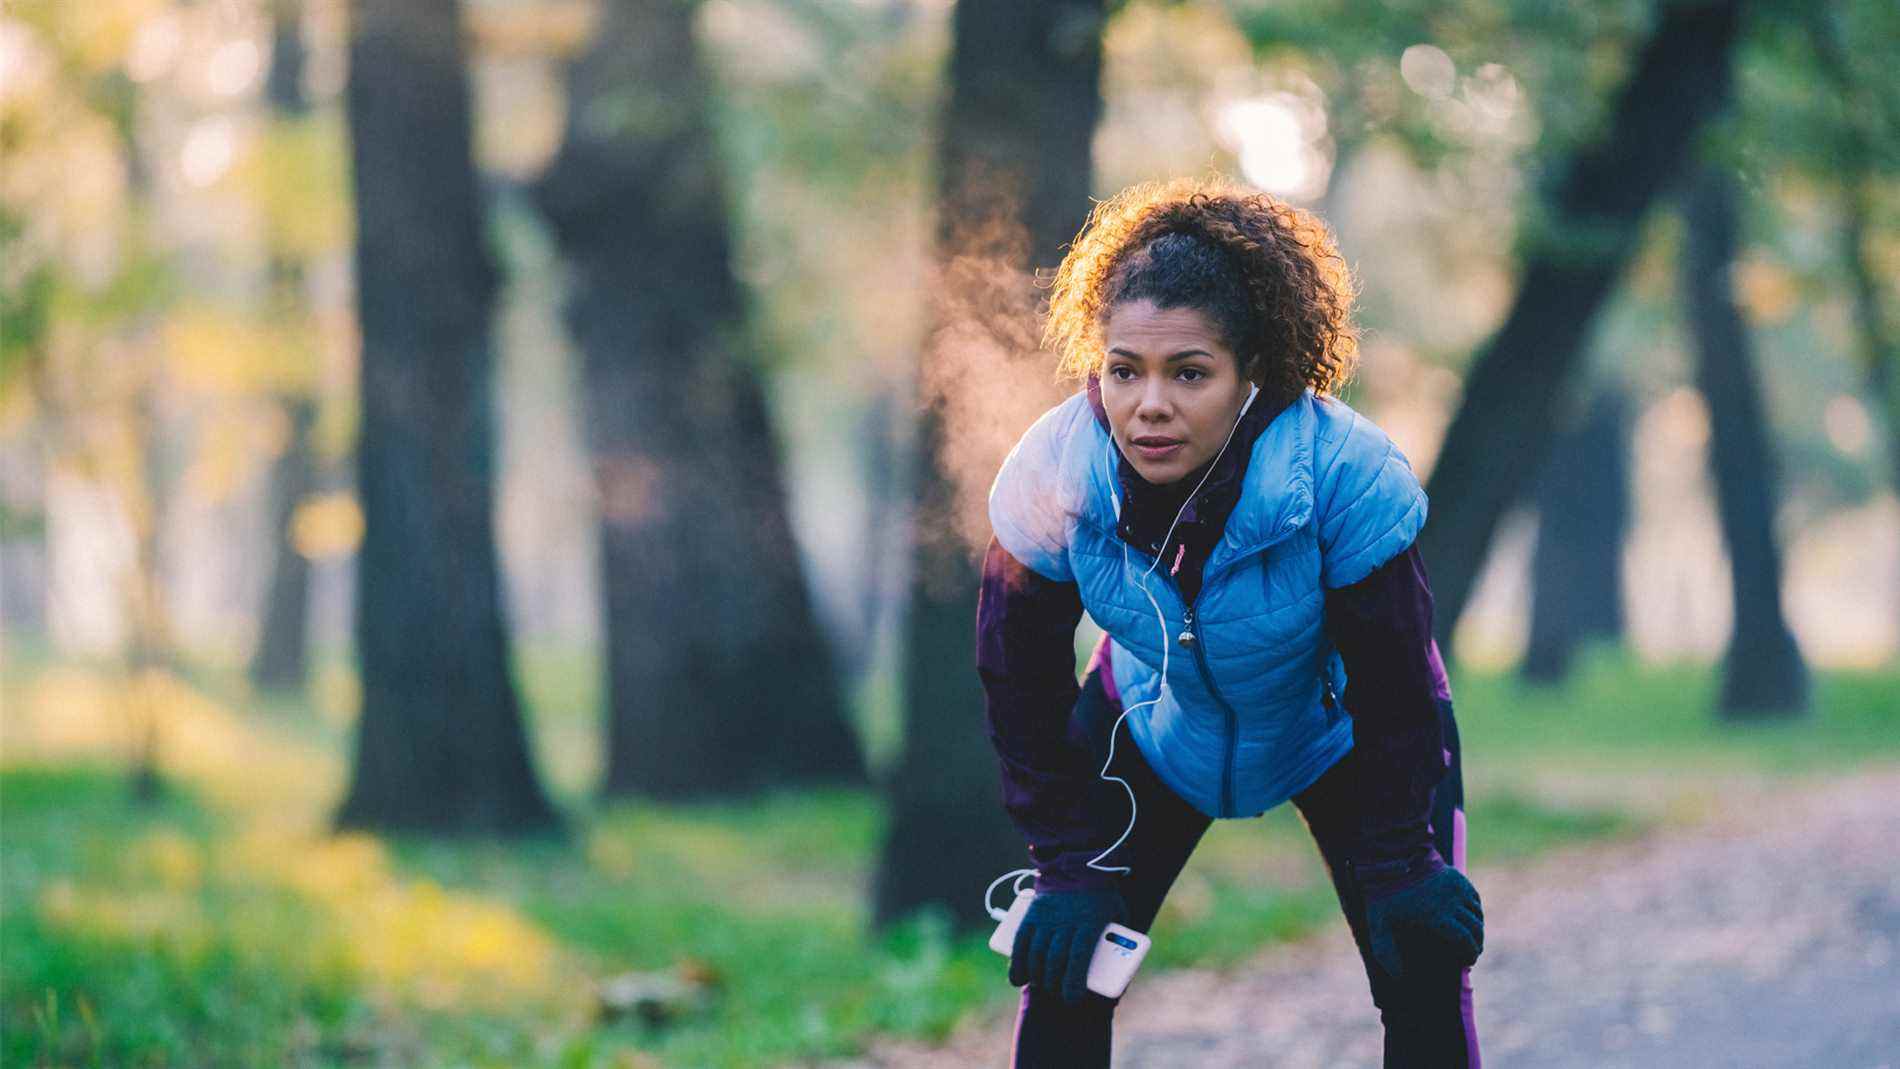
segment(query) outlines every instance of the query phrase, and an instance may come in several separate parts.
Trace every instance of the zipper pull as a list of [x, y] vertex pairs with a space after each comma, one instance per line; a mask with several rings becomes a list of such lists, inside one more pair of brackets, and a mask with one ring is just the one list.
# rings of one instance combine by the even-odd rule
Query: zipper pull
[[1189, 607], [1184, 610], [1184, 629], [1177, 638], [1178, 643], [1185, 648], [1191, 648], [1196, 641], [1196, 636], [1193, 630], [1193, 609]]

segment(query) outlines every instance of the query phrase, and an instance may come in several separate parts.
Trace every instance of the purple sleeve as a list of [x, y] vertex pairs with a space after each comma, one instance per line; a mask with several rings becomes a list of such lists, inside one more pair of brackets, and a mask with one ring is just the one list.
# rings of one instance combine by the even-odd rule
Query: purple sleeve
[[1109, 877], [1084, 867], [1094, 835], [1086, 814], [1087, 787], [1093, 775], [1087, 752], [1069, 734], [1069, 718], [1080, 691], [1075, 674], [1074, 633], [1083, 611], [1076, 583], [1051, 580], [1024, 566], [992, 537], [985, 557], [977, 610], [976, 663], [985, 693], [988, 733], [1000, 761], [1003, 806], [1026, 841], [1043, 889], [1099, 884]]
[[1353, 860], [1367, 894], [1376, 897], [1404, 888], [1445, 866], [1430, 836], [1429, 822], [1435, 789], [1447, 769], [1437, 702], [1450, 699], [1449, 687], [1433, 636], [1433, 601], [1423, 560], [1415, 543], [1361, 581], [1325, 592], [1325, 624], [1328, 637], [1340, 654], [1349, 681], [1342, 701], [1353, 718], [1354, 743], [1367, 777], [1360, 852]]

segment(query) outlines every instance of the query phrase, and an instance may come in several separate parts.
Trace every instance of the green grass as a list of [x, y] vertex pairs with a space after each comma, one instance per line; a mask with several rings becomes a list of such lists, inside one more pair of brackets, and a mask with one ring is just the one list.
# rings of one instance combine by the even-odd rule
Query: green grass
[[[742, 803], [692, 806], [589, 802], [599, 692], [594, 659], [570, 650], [526, 650], [518, 660], [541, 764], [574, 825], [568, 840], [519, 843], [385, 840], [325, 847], [320, 830], [346, 749], [348, 724], [301, 701], [255, 697], [229, 673], [199, 673], [195, 689], [231, 712], [222, 729], [307, 763], [310, 773], [250, 794], [181, 769], [158, 805], [134, 805], [110, 754], [62, 754], [0, 769], [5, 864], [0, 865], [0, 1057], [8, 1065], [267, 1065], [620, 1066], [748, 1066], [856, 1052], [872, 1032], [939, 1039], [969, 1012], [1002, 1020], [1016, 994], [981, 935], [954, 937], [941, 917], [926, 912], [880, 936], [867, 935], [866, 896], [884, 823], [877, 797], [861, 790], [782, 793]], [[1673, 812], [1665, 800], [1742, 778], [1788, 778], [1900, 757], [1895, 673], [1819, 673], [1813, 715], [1794, 724], [1722, 725], [1707, 711], [1714, 681], [1707, 668], [1652, 668], [1600, 651], [1562, 693], [1523, 688], [1505, 676], [1455, 673], [1474, 866], [1514, 864], [1557, 845], [1639, 831]], [[1257, 821], [1220, 822], [1209, 832], [1163, 908], [1151, 970], [1240, 962], [1266, 944], [1340, 921], [1312, 841], [1289, 806]], [[666, 1029], [595, 1019], [589, 984], [623, 972], [684, 968], [710, 980], [719, 994], [708, 1013]], [[28, 684], [14, 646], [4, 696], [10, 733]], [[456, 939], [472, 927], [491, 932], [489, 942]]]
[[1701, 774], [1737, 772], [1779, 777], [1900, 757], [1900, 671], [1822, 671], [1814, 674], [1810, 709], [1801, 717], [1730, 723], [1715, 715], [1718, 678], [1709, 667], [1688, 664], [1643, 666], [1619, 650], [1599, 647], [1582, 659], [1574, 679], [1561, 689], [1527, 686], [1508, 674], [1453, 673], [1457, 713], [1468, 764], [1491, 773], [1513, 767], [1542, 772]]
[[[350, 1032], [354, 994], [351, 977], [302, 952], [317, 918], [294, 896], [210, 880], [183, 896], [153, 892], [155, 888], [182, 875], [151, 844], [195, 844], [201, 851], [217, 841], [221, 821], [189, 795], [175, 790], [151, 807], [132, 804], [123, 773], [100, 767], [55, 768], [9, 768], [0, 778], [0, 813], [4, 813], [5, 863], [0, 872], [0, 969], [6, 987], [0, 1055], [6, 1065], [199, 1065], [278, 1064], [297, 1021], [338, 1037]], [[112, 925], [68, 923], [68, 915], [113, 917]]]

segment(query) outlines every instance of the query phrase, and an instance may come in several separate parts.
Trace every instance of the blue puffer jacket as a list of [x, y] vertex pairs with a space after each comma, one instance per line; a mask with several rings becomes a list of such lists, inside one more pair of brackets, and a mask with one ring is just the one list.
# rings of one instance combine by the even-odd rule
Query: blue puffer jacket
[[989, 514], [997, 541], [1024, 565], [1052, 580], [1077, 583], [1086, 612], [1110, 635], [1115, 678], [1137, 746], [1164, 782], [1208, 817], [1258, 816], [1304, 789], [1352, 748], [1352, 721], [1335, 697], [1345, 690], [1345, 670], [1323, 634], [1323, 589], [1351, 585], [1410, 545], [1426, 522], [1427, 499], [1408, 461], [1384, 432], [1341, 401], [1307, 391], [1272, 420], [1255, 441], [1238, 502], [1206, 564], [1201, 592], [1191, 607], [1161, 566], [1144, 583], [1166, 618], [1166, 687], [1162, 685], [1164, 635], [1141, 584], [1153, 560], [1118, 538], [1117, 454], [1082, 390], [1037, 419], [1007, 457], [990, 491]]

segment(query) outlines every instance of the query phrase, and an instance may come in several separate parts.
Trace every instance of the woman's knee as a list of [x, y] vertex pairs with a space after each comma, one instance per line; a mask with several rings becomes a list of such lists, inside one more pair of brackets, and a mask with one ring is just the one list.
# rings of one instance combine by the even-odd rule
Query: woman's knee
[[1369, 972], [1370, 985], [1375, 1005], [1385, 1012], [1412, 1013], [1421, 1009], [1448, 1005], [1457, 1006], [1465, 970], [1453, 967], [1438, 967], [1421, 964], [1396, 977], [1389, 974], [1374, 961]]
[[1081, 1002], [1071, 1005], [1057, 992], [1026, 985], [1022, 993], [1012, 1047], [1011, 1069], [1040, 1069], [1044, 1067], [1088, 1067], [1108, 1065], [1112, 1034], [1112, 1018], [1119, 999], [1112, 1000], [1090, 991]]

